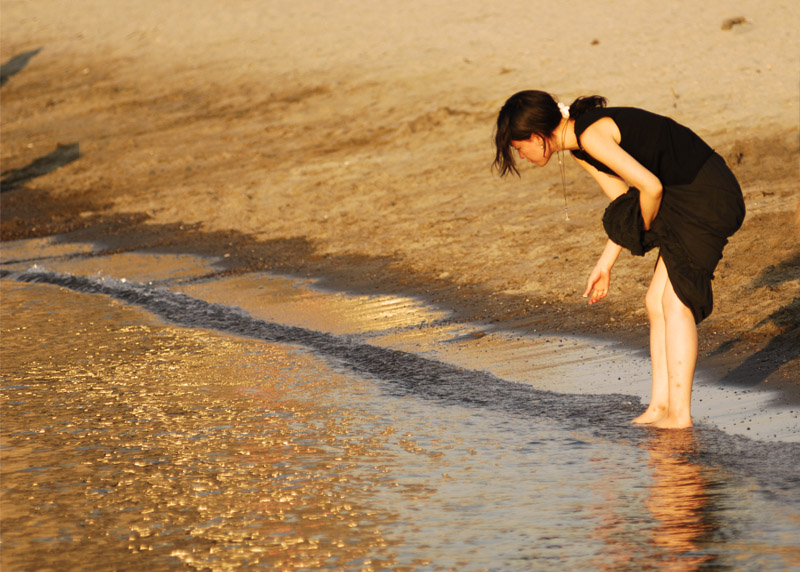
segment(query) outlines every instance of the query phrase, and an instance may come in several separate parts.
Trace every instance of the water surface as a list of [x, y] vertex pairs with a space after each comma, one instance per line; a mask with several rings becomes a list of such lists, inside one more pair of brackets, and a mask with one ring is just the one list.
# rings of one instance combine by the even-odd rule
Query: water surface
[[[259, 317], [231, 304], [215, 303], [156, 284], [63, 274], [40, 269], [2, 279], [2, 570], [52, 569], [479, 570], [647, 569], [780, 570], [800, 567], [798, 444], [756, 441], [704, 425], [689, 431], [642, 430], [626, 423], [640, 404], [630, 395], [550, 392], [410, 351], [372, 342], [349, 326], [323, 331]], [[417, 330], [426, 317], [423, 312], [379, 330], [384, 340]], [[181, 289], [200, 293], [200, 284]]]

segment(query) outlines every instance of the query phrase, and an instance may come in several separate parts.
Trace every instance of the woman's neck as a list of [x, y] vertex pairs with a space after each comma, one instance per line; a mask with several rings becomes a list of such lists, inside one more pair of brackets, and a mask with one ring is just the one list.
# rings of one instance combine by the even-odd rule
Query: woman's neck
[[576, 150], [580, 148], [574, 129], [575, 121], [567, 118], [562, 118], [561, 122], [553, 132], [550, 138], [550, 145], [554, 152], [563, 150], [568, 151]]

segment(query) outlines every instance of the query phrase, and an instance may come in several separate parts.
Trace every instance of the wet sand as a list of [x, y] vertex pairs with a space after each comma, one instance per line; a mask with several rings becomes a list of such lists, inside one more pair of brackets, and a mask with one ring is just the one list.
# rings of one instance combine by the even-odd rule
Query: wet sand
[[[589, 309], [579, 294], [604, 241], [599, 218], [605, 205], [599, 190], [571, 163], [567, 172], [570, 222], [564, 222], [558, 169], [525, 170], [522, 180], [500, 181], [490, 174], [492, 120], [503, 99], [520, 88], [549, 89], [565, 100], [586, 93], [603, 93], [613, 105], [640, 105], [688, 124], [711, 143], [732, 166], [744, 188], [749, 218], [727, 247], [715, 279], [715, 312], [701, 327], [701, 361], [727, 387], [752, 389], [797, 379], [800, 368], [800, 261], [797, 183], [799, 10], [793, 2], [698, 5], [684, 1], [661, 6], [572, 2], [569, 9], [534, 2], [510, 16], [475, 0], [454, 7], [418, 3], [366, 8], [357, 3], [223, 3], [210, 0], [196, 3], [191, 12], [155, 1], [112, 7], [106, 3], [4, 2], [2, 23], [2, 236], [7, 239], [69, 234], [58, 240], [100, 242], [112, 252], [164, 252], [222, 257], [226, 274], [263, 270], [313, 277], [332, 287], [359, 293], [412, 294], [456, 313], [457, 319], [498, 324], [511, 331], [607, 336], [642, 348], [646, 333], [643, 297], [654, 260], [623, 256], [617, 266], [610, 299]], [[741, 16], [744, 21], [724, 29], [726, 20]]]
[[[465, 370], [485, 372], [504, 382], [520, 383], [540, 391], [578, 396], [607, 396], [627, 420], [638, 415], [649, 401], [650, 367], [647, 347], [621, 343], [604, 336], [576, 335], [511, 327], [495, 320], [467, 321], [445, 306], [433, 305], [420, 298], [372, 293], [358, 295], [322, 287], [319, 280], [257, 272], [227, 274], [218, 270], [224, 266], [225, 258], [125, 252], [108, 254], [100, 245], [62, 243], [52, 238], [5, 242], [0, 259], [0, 277], [7, 281], [42, 282], [111, 296], [146, 309], [167, 321], [202, 328], [220, 328], [224, 332], [250, 336], [237, 323], [224, 327], [215, 321], [195, 323], [163, 313], [160, 306], [147, 306], [148, 296], [129, 296], [101, 287], [107, 280], [168, 290], [207, 303], [242, 312], [252, 319], [337, 337]], [[754, 387], [732, 386], [719, 382], [715, 369], [701, 366], [696, 375], [693, 396], [693, 415], [697, 425], [760, 441], [797, 442], [800, 438], [800, 388], [790, 380], [777, 380]], [[291, 337], [302, 345], [304, 336]]]

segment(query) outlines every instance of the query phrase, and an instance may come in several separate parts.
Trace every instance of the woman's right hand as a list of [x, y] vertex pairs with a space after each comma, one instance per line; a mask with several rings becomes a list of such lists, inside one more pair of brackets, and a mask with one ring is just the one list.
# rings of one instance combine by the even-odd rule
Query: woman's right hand
[[588, 303], [591, 305], [601, 300], [607, 296], [610, 285], [610, 270], [597, 264], [593, 270], [587, 282], [587, 287], [582, 297], [589, 297]]
[[623, 248], [609, 239], [606, 244], [605, 248], [589, 277], [583, 297], [590, 297], [589, 302], [590, 305], [600, 301], [608, 295], [610, 284], [610, 272]]

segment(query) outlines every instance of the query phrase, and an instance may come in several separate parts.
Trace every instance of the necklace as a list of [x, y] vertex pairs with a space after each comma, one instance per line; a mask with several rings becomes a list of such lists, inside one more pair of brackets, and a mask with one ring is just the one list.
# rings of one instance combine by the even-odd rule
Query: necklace
[[566, 119], [562, 131], [562, 145], [558, 152], [558, 159], [562, 182], [562, 187], [564, 199], [564, 206], [565, 220], [568, 221], [570, 220], [568, 212], [565, 176], [566, 167], [563, 158], [563, 152], [565, 145], [565, 135], [568, 124], [568, 119]]

